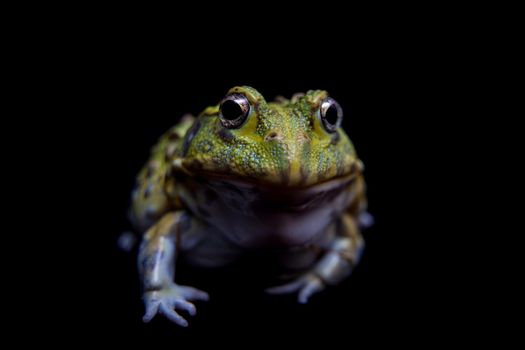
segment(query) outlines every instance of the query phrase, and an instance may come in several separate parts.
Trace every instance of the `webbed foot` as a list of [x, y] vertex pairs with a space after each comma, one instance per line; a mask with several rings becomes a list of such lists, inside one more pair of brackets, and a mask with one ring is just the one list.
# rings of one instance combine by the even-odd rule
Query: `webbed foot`
[[206, 301], [210, 298], [207, 293], [192, 287], [173, 284], [170, 287], [158, 290], [148, 291], [144, 293], [144, 299], [146, 310], [143, 320], [144, 322], [148, 322], [152, 320], [154, 316], [158, 313], [162, 314], [171, 321], [179, 325], [184, 327], [188, 326], [188, 322], [181, 316], [177, 313], [176, 309], [186, 311], [189, 315], [194, 316], [196, 313], [196, 308], [189, 300], [199, 300]]

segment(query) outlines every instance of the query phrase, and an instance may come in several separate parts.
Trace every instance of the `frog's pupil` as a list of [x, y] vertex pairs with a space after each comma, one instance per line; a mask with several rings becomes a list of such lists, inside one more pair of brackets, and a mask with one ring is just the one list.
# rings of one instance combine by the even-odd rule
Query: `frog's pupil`
[[338, 120], [338, 112], [337, 107], [333, 104], [326, 110], [324, 118], [327, 122], [332, 125], [336, 125]]
[[243, 111], [240, 105], [232, 100], [228, 100], [223, 102], [221, 109], [222, 114], [223, 118], [227, 119], [228, 120], [234, 120], [242, 116], [243, 115]]

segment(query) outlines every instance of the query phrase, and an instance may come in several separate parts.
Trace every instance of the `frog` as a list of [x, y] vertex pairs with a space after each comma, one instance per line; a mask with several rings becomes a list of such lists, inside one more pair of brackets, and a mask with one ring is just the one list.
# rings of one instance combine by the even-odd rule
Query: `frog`
[[361, 231], [370, 216], [368, 212], [363, 163], [358, 157], [352, 142], [342, 128], [343, 110], [339, 103], [324, 90], [311, 90], [305, 93], [296, 93], [290, 98], [279, 97], [268, 103], [260, 92], [249, 86], [237, 86], [230, 89], [218, 104], [208, 107], [198, 116], [186, 115], [162, 136], [152, 149], [150, 157], [138, 175], [132, 195], [129, 218], [135, 230], [142, 234], [137, 263], [142, 287], [145, 310], [143, 321], [149, 323], [158, 313], [180, 326], [189, 326], [181, 311], [193, 316], [197, 313], [194, 301], [208, 301], [208, 293], [197, 288], [176, 283], [175, 275], [177, 262], [182, 259], [190, 265], [202, 268], [217, 268], [233, 263], [242, 255], [260, 251], [274, 254], [284, 271], [294, 271], [290, 280], [265, 290], [271, 294], [297, 294], [298, 303], [307, 303], [311, 296], [346, 279], [358, 264], [365, 246]]

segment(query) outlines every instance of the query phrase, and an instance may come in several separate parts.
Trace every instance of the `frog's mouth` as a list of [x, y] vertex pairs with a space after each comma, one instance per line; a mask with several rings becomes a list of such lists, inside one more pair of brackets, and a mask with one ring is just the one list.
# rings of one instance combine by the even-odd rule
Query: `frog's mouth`
[[287, 187], [263, 184], [243, 179], [229, 179], [222, 176], [209, 177], [200, 180], [218, 194], [233, 207], [237, 207], [242, 210], [247, 209], [261, 211], [299, 212], [317, 208], [333, 203], [334, 198], [338, 197], [343, 192], [347, 192], [350, 196], [352, 191], [343, 191], [349, 188], [357, 178], [358, 173], [353, 173], [306, 187]]
[[234, 169], [211, 166], [209, 162], [196, 161], [195, 159], [189, 159], [180, 164], [180, 168], [187, 175], [204, 179], [216, 180], [244, 184], [250, 184], [257, 187], [280, 192], [296, 192], [313, 190], [336, 186], [341, 183], [358, 176], [363, 170], [363, 163], [358, 159], [356, 159], [340, 169], [336, 171], [333, 167], [330, 172], [318, 175], [310, 172], [304, 172], [301, 167], [286, 168], [279, 172], [257, 173], [239, 173]]

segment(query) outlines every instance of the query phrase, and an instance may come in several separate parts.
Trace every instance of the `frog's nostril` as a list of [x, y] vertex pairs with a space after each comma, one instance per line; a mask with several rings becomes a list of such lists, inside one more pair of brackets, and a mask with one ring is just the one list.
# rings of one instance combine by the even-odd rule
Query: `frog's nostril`
[[283, 138], [281, 134], [275, 131], [270, 131], [265, 137], [265, 141], [281, 141]]

